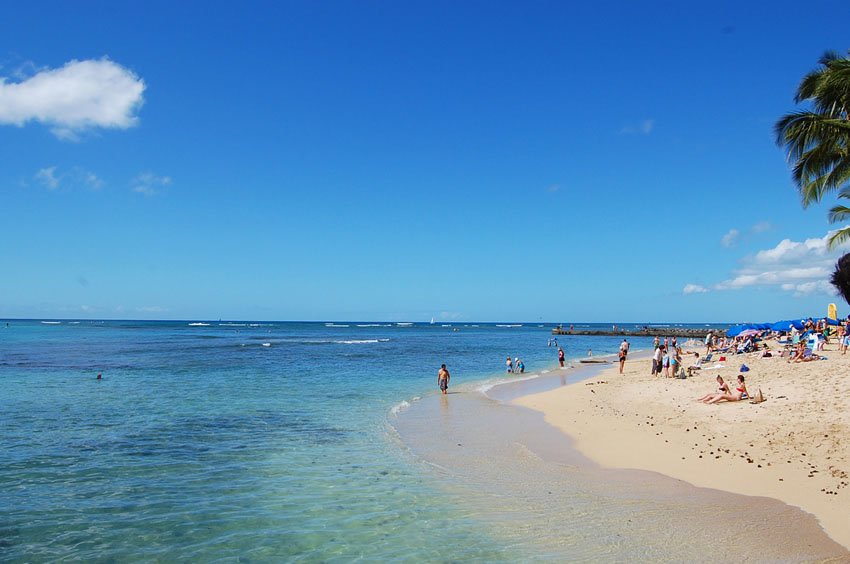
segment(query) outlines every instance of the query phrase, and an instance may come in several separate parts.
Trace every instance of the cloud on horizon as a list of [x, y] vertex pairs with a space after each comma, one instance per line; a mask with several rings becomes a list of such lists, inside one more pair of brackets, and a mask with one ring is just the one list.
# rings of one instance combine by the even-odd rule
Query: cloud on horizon
[[[811, 238], [801, 242], [784, 239], [773, 248], [762, 250], [741, 260], [741, 267], [733, 273], [733, 277], [715, 284], [711, 289], [720, 291], [735, 290], [753, 287], [775, 287], [799, 297], [814, 294], [835, 295], [835, 291], [829, 280], [837, 260], [842, 255], [850, 250], [850, 241], [832, 250], [828, 250], [827, 243], [831, 232], [820, 238]], [[686, 294], [708, 291], [708, 288], [694, 284], [688, 284], [682, 292]]]
[[0, 125], [13, 125], [21, 127], [32, 120], [48, 126], [57, 138], [65, 140], [78, 140], [81, 133], [98, 128], [115, 129], [126, 129], [139, 123], [136, 113], [143, 103], [144, 81], [131, 71], [105, 57], [98, 60], [73, 60], [56, 69], [44, 69], [29, 77], [18, 82], [8, 82], [7, 77], [0, 77]]

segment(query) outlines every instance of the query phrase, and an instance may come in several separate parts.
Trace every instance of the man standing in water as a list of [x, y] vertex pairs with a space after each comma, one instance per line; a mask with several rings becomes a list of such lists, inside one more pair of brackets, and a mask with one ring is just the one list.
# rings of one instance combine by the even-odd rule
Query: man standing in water
[[440, 369], [438, 373], [438, 385], [441, 390], [443, 394], [447, 394], [448, 385], [450, 378], [450, 374], [446, 367], [446, 364], [442, 364]]

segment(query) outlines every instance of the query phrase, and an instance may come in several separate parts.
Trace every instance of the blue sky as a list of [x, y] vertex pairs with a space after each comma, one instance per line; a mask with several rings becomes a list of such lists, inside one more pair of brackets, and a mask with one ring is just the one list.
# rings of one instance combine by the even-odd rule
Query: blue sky
[[829, 201], [803, 211], [771, 129], [781, 114], [792, 110], [795, 86], [825, 50], [847, 51], [847, 2], [692, 3], [431, 2], [143, 3], [33, 3], [8, 8], [0, 26], [0, 202], [5, 236], [1, 238], [0, 316], [45, 318], [296, 319], [631, 321], [762, 321], [823, 312], [831, 300], [845, 316], [849, 306], [830, 293], [826, 278], [839, 253], [824, 250]]

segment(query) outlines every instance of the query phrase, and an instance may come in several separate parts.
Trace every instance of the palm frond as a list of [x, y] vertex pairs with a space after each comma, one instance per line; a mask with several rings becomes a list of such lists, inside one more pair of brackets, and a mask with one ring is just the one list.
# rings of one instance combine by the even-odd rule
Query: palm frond
[[830, 280], [833, 285], [847, 302], [850, 303], [850, 253], [848, 253], [839, 258], [834, 271]]
[[836, 223], [844, 221], [850, 219], [850, 207], [838, 205], [831, 208], [828, 217], [829, 223]]
[[850, 239], [850, 226], [849, 226], [832, 233], [827, 242], [828, 249], [834, 249], [839, 246], [843, 243]]

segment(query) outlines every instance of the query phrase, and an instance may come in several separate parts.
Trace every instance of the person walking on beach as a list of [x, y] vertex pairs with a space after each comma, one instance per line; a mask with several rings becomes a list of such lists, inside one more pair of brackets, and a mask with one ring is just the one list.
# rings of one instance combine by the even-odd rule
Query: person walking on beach
[[442, 364], [440, 369], [438, 373], [438, 385], [444, 395], [447, 394], [447, 390], [450, 378], [450, 374], [446, 367], [446, 364]]
[[624, 337], [624, 339], [620, 346], [619, 353], [619, 373], [623, 375], [624, 367], [629, 347], [628, 341]]
[[565, 364], [565, 354], [562, 348], [559, 348], [558, 353], [558, 360], [561, 368], [562, 367], [563, 368]]

